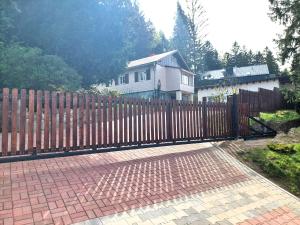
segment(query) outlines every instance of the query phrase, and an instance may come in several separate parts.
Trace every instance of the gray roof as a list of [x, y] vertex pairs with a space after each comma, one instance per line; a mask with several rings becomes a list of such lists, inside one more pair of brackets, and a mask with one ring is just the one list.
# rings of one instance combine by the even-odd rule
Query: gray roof
[[244, 67], [237, 67], [233, 68], [233, 72], [235, 76], [245, 76], [258, 75], [269, 74], [269, 70], [267, 64], [264, 64], [260, 65], [256, 65]]
[[177, 57], [181, 62], [186, 70], [190, 71], [190, 70], [186, 63], [178, 51], [179, 50], [175, 50], [167, 52], [160, 54], [159, 54], [144, 58], [132, 61], [129, 62], [127, 68], [128, 69], [130, 69], [145, 65], [157, 62], [161, 60], [166, 57], [170, 56], [171, 55], [175, 55], [175, 53]]

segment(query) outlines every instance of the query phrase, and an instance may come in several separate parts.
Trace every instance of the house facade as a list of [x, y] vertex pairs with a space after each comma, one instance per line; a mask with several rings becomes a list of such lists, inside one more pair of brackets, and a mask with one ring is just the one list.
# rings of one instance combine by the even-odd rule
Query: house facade
[[[129, 62], [125, 73], [120, 75], [116, 80], [112, 80], [110, 84], [107, 88], [110, 90], [117, 91], [121, 94], [127, 96], [144, 98], [149, 99], [154, 98], [184, 100], [192, 100], [194, 93], [194, 75], [191, 71], [178, 51], [176, 50]], [[98, 87], [102, 89], [102, 86]]]
[[241, 67], [236, 67], [232, 69], [232, 74], [226, 75], [225, 69], [221, 70], [211, 71], [206, 72], [203, 76], [201, 81], [197, 85], [197, 93], [198, 101], [202, 101], [203, 97], [207, 97], [208, 100], [211, 100], [217, 97], [226, 99], [227, 96], [235, 93], [238, 94], [240, 88], [241, 89], [252, 91], [258, 91], [259, 88], [263, 88], [265, 89], [272, 90], [275, 88], [279, 88], [279, 79], [277, 75], [269, 73], [268, 65], [253, 65], [255, 66]]

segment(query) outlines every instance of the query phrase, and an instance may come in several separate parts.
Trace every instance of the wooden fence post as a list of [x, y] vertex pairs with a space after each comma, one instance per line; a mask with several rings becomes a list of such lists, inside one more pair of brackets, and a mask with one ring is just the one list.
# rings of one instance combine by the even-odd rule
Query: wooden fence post
[[231, 116], [232, 120], [232, 137], [234, 138], [238, 138], [239, 134], [239, 113], [238, 106], [239, 108], [238, 103], [238, 96], [235, 94], [233, 94], [232, 101], [232, 118]]
[[206, 139], [207, 137], [208, 132], [207, 131], [207, 98], [205, 97], [203, 97], [202, 104], [203, 102], [202, 106], [203, 122], [203, 139]]

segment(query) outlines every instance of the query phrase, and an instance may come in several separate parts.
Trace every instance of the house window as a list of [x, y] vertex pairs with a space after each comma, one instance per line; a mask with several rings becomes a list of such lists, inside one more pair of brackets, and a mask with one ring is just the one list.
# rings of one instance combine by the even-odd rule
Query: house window
[[192, 76], [188, 76], [188, 80], [189, 86], [194, 86], [193, 83], [193, 77]]
[[121, 85], [124, 84], [128, 84], [129, 82], [129, 75], [127, 74], [123, 75], [121, 75], [119, 79], [120, 79], [120, 83]]
[[151, 80], [151, 74], [150, 69], [147, 69], [146, 72], [146, 78], [147, 80]]
[[182, 74], [181, 79], [181, 83], [184, 85], [189, 85], [189, 76], [188, 76], [184, 74]]
[[139, 76], [138, 78], [139, 74], [138, 72], [133, 73], [135, 74], [135, 82], [138, 82], [139, 80]]
[[140, 72], [139, 75], [139, 81], [143, 81], [146, 80], [146, 72]]

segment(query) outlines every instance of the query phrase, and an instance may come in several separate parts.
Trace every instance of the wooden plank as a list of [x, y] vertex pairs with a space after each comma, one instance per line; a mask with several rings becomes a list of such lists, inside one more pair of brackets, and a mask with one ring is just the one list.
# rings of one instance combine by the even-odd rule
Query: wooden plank
[[166, 119], [167, 114], [166, 116], [167, 110], [167, 103], [164, 99], [162, 102], [162, 129], [163, 127], [162, 132], [163, 135], [162, 136], [163, 141], [167, 141], [168, 137], [167, 139], [167, 125], [166, 121], [167, 117]]
[[119, 133], [118, 126], [118, 119], [119, 121], [118, 114], [118, 98], [115, 98], [114, 96], [113, 101], [113, 111], [114, 117], [113, 126], [114, 134], [113, 143], [115, 147], [118, 143], [118, 131]]
[[147, 143], [147, 137], [146, 122], [146, 100], [143, 99], [142, 102], [142, 133], [143, 143]]
[[41, 152], [42, 144], [41, 137], [42, 139], [42, 91], [37, 91], [36, 106], [36, 146], [37, 152]]
[[34, 131], [34, 115], [35, 111], [34, 109], [35, 103], [34, 105], [35, 95], [35, 91], [33, 90], [29, 90], [29, 113], [28, 130], [28, 151], [30, 154], [33, 153]]
[[11, 130], [12, 128], [11, 135], [11, 153], [12, 155], [16, 155], [17, 153], [17, 140], [18, 142], [17, 135], [18, 131], [17, 124], [18, 118], [17, 120], [18, 110], [18, 89], [12, 89], [12, 104], [11, 121]]
[[138, 139], [137, 132], [138, 132], [137, 129], [137, 99], [133, 99], [133, 140], [134, 138], [133, 143], [136, 144], [137, 142], [137, 137]]
[[73, 128], [72, 134], [73, 138], [72, 139], [72, 148], [74, 149], [78, 147], [78, 94], [74, 93], [73, 96], [72, 108], [73, 110], [73, 121], [72, 130]]
[[69, 151], [71, 146], [71, 95], [70, 93], [66, 93], [66, 137], [65, 135], [66, 143], [66, 151]]
[[150, 143], [151, 137], [151, 120], [150, 122], [151, 114], [150, 116], [151, 111], [150, 104], [149, 100], [146, 100], [146, 119], [147, 135], [147, 143]]
[[154, 100], [150, 101], [150, 108], [151, 124], [150, 122], [151, 130], [151, 134], [150, 143], [154, 142], [155, 140], [155, 111]]
[[103, 131], [102, 132], [103, 128], [102, 127], [104, 126], [103, 121], [103, 100], [101, 96], [97, 96], [97, 101], [98, 105], [97, 110], [97, 138], [98, 136], [97, 141], [97, 145], [98, 147], [102, 147], [103, 145], [103, 141], [102, 137]]
[[119, 119], [119, 143], [120, 145], [124, 143], [124, 133], [123, 135], [124, 129], [124, 107], [123, 105], [124, 99], [120, 97], [119, 99], [119, 103], [118, 107], [119, 111], [118, 111], [119, 113], [119, 117], [118, 115]]
[[142, 116], [141, 101], [140, 98], [137, 102], [138, 112], [138, 117], [137, 115], [138, 121], [138, 144], [141, 144], [142, 142]]
[[202, 118], [203, 124], [202, 122], [203, 130], [203, 139], [207, 139], [208, 133], [208, 115], [206, 114], [208, 114], [207, 110], [208, 112], [207, 105], [207, 99], [205, 98], [203, 98], [202, 107]]
[[84, 149], [84, 136], [85, 138], [84, 133], [84, 115], [85, 109], [84, 111], [85, 106], [84, 101], [84, 95], [80, 95], [79, 98], [79, 145], [80, 149]]
[[103, 143], [104, 147], [107, 147], [108, 139], [108, 133], [109, 135], [108, 128], [109, 130], [108, 123], [108, 115], [107, 117], [108, 109], [108, 97], [103, 97]]
[[127, 144], [128, 142], [128, 114], [127, 99], [125, 98], [123, 99], [124, 103], [124, 142], [122, 143]]
[[52, 96], [51, 113], [51, 148], [52, 150], [56, 150], [56, 142], [57, 136], [56, 138], [57, 132], [56, 134], [57, 126], [56, 116], [57, 112], [57, 92], [52, 92]]
[[95, 97], [93, 94], [91, 97], [91, 117], [92, 129], [91, 127], [92, 131], [92, 149], [96, 149], [97, 148], [96, 137], [96, 106]]
[[129, 139], [128, 143], [132, 143], [133, 136], [133, 132], [132, 131], [133, 127], [132, 122], [133, 124], [133, 117], [132, 119], [133, 114], [132, 105], [132, 99], [129, 99], [128, 103], [129, 111], [129, 131], [128, 129], [129, 133]]
[[179, 140], [181, 136], [181, 128], [180, 123], [181, 119], [180, 114], [180, 106], [178, 101], [175, 101], [176, 109], [176, 131], [177, 129], [176, 139]]
[[90, 97], [87, 93], [85, 96], [85, 129], [86, 127], [85, 134], [85, 147], [88, 148], [90, 147], [91, 141], [91, 129], [90, 122], [91, 124], [90, 117]]
[[49, 151], [49, 145], [50, 127], [50, 95], [49, 91], [44, 91], [44, 144], [43, 149], [45, 152]]
[[7, 156], [8, 154], [8, 123], [9, 115], [8, 117], [9, 107], [9, 89], [7, 88], [3, 88], [3, 92], [2, 109], [2, 156]]
[[25, 152], [26, 133], [26, 116], [27, 112], [26, 101], [26, 91], [27, 90], [23, 89], [21, 91], [21, 98], [20, 115], [20, 142], [19, 140], [20, 146], [20, 154], [24, 154]]
[[108, 145], [111, 146], [113, 141], [113, 134], [112, 130], [113, 132], [112, 119], [112, 97], [109, 96], [108, 99], [108, 114], [107, 116], [109, 125], [108, 136]]
[[58, 136], [59, 142], [59, 149], [60, 151], [63, 150], [64, 144], [64, 103], [65, 97], [63, 92], [60, 92], [59, 95], [59, 138]]

